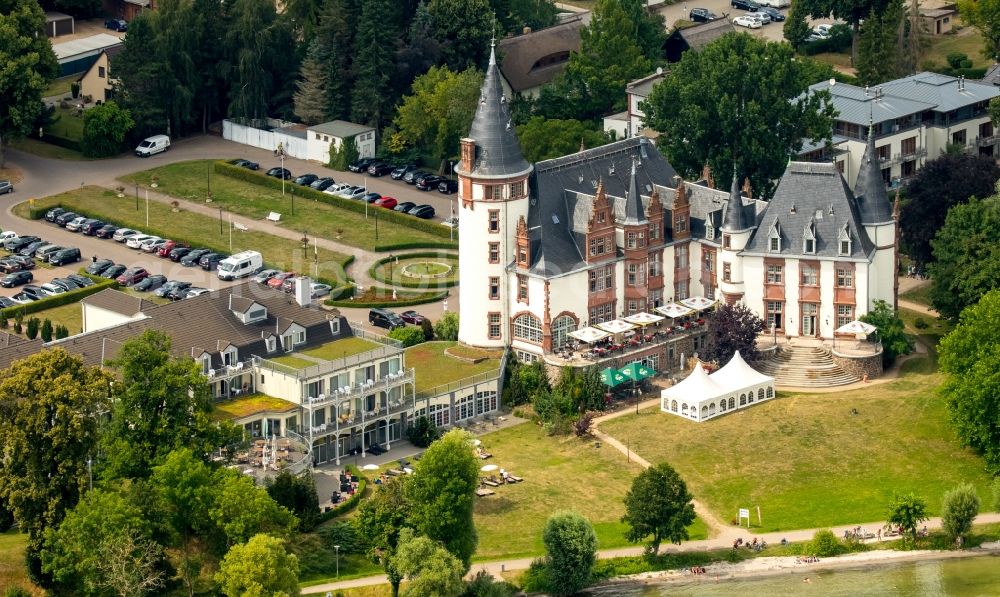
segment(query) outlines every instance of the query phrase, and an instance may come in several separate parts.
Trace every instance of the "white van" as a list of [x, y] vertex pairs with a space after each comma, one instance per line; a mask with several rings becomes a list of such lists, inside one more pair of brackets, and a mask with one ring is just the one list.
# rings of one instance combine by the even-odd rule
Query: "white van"
[[232, 280], [256, 274], [263, 268], [262, 254], [256, 251], [244, 251], [233, 255], [223, 260], [218, 263], [217, 274], [219, 279], [224, 280]]
[[154, 135], [144, 140], [136, 147], [135, 152], [138, 157], [148, 157], [155, 154], [166, 151], [170, 145], [170, 140], [168, 136], [164, 135]]

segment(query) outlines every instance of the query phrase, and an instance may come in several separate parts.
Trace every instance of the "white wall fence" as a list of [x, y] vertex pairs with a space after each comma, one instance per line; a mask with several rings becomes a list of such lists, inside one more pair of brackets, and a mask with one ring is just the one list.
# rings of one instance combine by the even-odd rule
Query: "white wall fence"
[[243, 124], [227, 119], [223, 121], [223, 139], [267, 150], [273, 151], [278, 147], [279, 143], [283, 146], [286, 156], [302, 159], [310, 159], [307, 140], [301, 137], [289, 135], [278, 129], [288, 126], [292, 126], [294, 123], [268, 118], [253, 123], [265, 128]]

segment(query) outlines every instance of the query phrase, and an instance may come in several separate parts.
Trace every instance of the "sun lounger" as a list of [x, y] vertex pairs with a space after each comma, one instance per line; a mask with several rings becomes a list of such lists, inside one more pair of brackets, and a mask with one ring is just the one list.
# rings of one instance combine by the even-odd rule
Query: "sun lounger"
[[498, 487], [499, 483], [496, 482], [489, 479], [481, 479], [481, 483], [485, 485], [487, 485], [491, 487]]
[[507, 479], [508, 483], [513, 482], [515, 482], [514, 483], [523, 481], [523, 478], [507, 473]]
[[477, 488], [475, 492], [478, 497], [483, 497], [496, 494], [493, 490], [485, 488]]

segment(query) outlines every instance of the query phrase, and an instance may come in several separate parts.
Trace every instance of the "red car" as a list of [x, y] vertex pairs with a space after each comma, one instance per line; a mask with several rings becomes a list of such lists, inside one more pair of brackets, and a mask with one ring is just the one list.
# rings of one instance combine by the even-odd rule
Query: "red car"
[[188, 247], [188, 245], [176, 242], [177, 241], [169, 240], [157, 250], [157, 256], [164, 258], [168, 257], [173, 249], [183, 247]]
[[143, 280], [149, 276], [149, 272], [144, 268], [135, 266], [128, 269], [116, 278], [117, 283], [124, 286], [131, 286]]
[[280, 290], [287, 279], [288, 280], [292, 278], [296, 275], [294, 272], [283, 272], [278, 274], [277, 274], [268, 280], [267, 283], [268, 287]]
[[400, 317], [404, 322], [411, 324], [417, 325], [421, 325], [425, 319], [425, 317], [417, 312], [412, 310], [401, 312]]
[[396, 199], [391, 197], [382, 197], [374, 202], [374, 205], [382, 207], [388, 209], [394, 209], [398, 203]]

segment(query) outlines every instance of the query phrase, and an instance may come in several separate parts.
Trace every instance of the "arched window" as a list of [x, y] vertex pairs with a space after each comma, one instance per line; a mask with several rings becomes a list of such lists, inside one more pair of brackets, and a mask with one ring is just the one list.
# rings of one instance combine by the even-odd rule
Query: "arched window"
[[748, 403], [752, 403], [754, 400], [754, 392], [751, 390], [748, 394]]
[[714, 402], [709, 405], [709, 409], [708, 413], [710, 417], [716, 414], [716, 405]]
[[766, 395], [769, 399], [773, 397], [773, 387], [768, 387], [767, 390]]
[[739, 405], [742, 406], [746, 405], [746, 395], [745, 393], [740, 395]]
[[674, 399], [671, 403], [670, 410], [673, 412], [678, 412], [678, 402]]
[[537, 343], [541, 343], [542, 339], [542, 328], [540, 320], [536, 317], [528, 313], [525, 313], [515, 318], [513, 326], [513, 338]]
[[734, 397], [730, 397], [728, 402], [728, 406], [730, 410], [735, 408], [735, 399]]
[[706, 406], [702, 406], [701, 411], [701, 417], [704, 418], [708, 416], [708, 407]]
[[569, 339], [568, 334], [576, 329], [576, 323], [574, 319], [567, 315], [563, 315], [556, 318], [551, 324], [552, 340], [552, 346], [553, 350], [561, 348], [566, 345]]
[[688, 407], [687, 403], [683, 403], [681, 407], [681, 413], [685, 415], [687, 415], [688, 411]]
[[724, 412], [726, 411], [727, 403], [726, 399], [722, 399], [720, 402], [719, 408], [720, 412]]
[[763, 388], [758, 389], [758, 400], [761, 401], [765, 399], [765, 393]]

